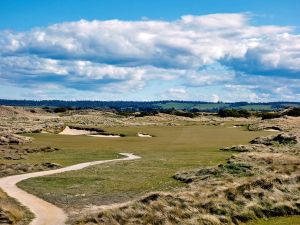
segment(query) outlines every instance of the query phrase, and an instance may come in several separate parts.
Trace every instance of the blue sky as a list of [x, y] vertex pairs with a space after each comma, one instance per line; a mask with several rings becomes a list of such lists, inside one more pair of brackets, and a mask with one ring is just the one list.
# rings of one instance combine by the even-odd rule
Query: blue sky
[[108, 20], [112, 19], [129, 20], [139, 20], [143, 18], [171, 20], [177, 19], [181, 16], [186, 14], [201, 15], [217, 13], [231, 13], [250, 12], [257, 16], [253, 19], [255, 24], [268, 24], [300, 26], [300, 1], [296, 0], [199, 0], [164, 0], [160, 1], [146, 0], [74, 0], [47, 0], [43, 1], [37, 0], [0, 0], [0, 29], [26, 30], [38, 26], [44, 26], [69, 21], [74, 21], [82, 19], [93, 20]]
[[168, 0], [158, 1], [138, 0], [87, 0], [83, 1], [75, 0], [26, 0], [0, 0], [0, 98], [21, 99], [53, 99], [130, 100], [150, 100], [171, 99], [217, 101], [300, 101], [300, 1], [294, 0], [276, 1], [272, 0], [208, 0], [198, 1]]

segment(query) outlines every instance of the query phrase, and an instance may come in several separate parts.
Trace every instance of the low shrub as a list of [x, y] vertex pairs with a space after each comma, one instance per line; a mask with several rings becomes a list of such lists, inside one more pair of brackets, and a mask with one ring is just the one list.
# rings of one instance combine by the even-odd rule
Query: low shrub
[[247, 118], [251, 116], [251, 113], [249, 111], [245, 110], [228, 109], [220, 109], [218, 113], [218, 116], [223, 117], [243, 117]]
[[196, 117], [197, 115], [197, 114], [192, 112], [186, 111], [176, 111], [175, 110], [174, 115], [179, 116], [187, 117], [192, 118]]
[[33, 113], [37, 113], [35, 109], [30, 109], [30, 112]]
[[52, 111], [54, 111], [54, 113], [62, 113], [67, 111], [67, 108], [63, 107], [58, 107], [60, 108], [56, 108]]
[[160, 112], [156, 111], [144, 111], [140, 112], [140, 113], [135, 115], [135, 117], [141, 117], [150, 116], [154, 116], [158, 114]]
[[272, 119], [281, 117], [281, 114], [280, 113], [272, 112], [265, 112], [263, 113], [262, 113], [258, 116], [263, 118], [261, 119], [263, 120]]
[[293, 108], [284, 113], [284, 115], [296, 117], [300, 116], [300, 108]]

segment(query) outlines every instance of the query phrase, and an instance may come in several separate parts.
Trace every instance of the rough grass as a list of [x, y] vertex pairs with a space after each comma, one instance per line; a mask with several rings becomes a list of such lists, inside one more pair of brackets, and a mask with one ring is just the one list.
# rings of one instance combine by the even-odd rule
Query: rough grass
[[300, 216], [289, 216], [287, 217], [278, 217], [266, 219], [255, 220], [247, 223], [247, 225], [296, 225], [300, 224]]
[[[205, 184], [202, 187], [198, 186], [203, 190], [192, 189], [188, 191], [183, 190], [176, 193], [154, 193], [143, 198], [127, 206], [107, 211], [103, 211], [93, 216], [88, 217], [82, 220], [83, 224], [174, 224], [197, 224], [201, 225], [208, 224], [214, 224], [218, 225], [225, 224], [240, 224], [247, 221], [263, 217], [290, 215], [299, 214], [300, 210], [296, 206], [295, 201], [297, 201], [294, 196], [294, 202], [289, 199], [293, 198], [293, 194], [297, 191], [297, 187], [292, 187], [298, 178], [274, 180], [269, 178], [264, 179], [255, 179], [238, 184], [237, 182], [230, 185], [225, 183], [218, 183], [223, 186], [223, 190], [219, 187], [214, 190], [211, 186], [208, 190]], [[281, 190], [284, 186], [287, 190]], [[275, 198], [281, 202], [277, 203]]]
[[[28, 161], [33, 163], [44, 161], [50, 161], [65, 166], [82, 162], [112, 158], [118, 158], [117, 152], [131, 152], [141, 156], [140, 160], [107, 164], [91, 167], [83, 170], [45, 177], [32, 179], [20, 183], [19, 186], [53, 203], [65, 208], [80, 207], [90, 204], [105, 204], [123, 201], [140, 196], [150, 191], [169, 190], [186, 185], [173, 179], [172, 175], [179, 170], [192, 168], [199, 165], [214, 165], [224, 161], [233, 153], [218, 151], [220, 147], [229, 145], [246, 143], [255, 137], [265, 134], [264, 132], [250, 132], [239, 129], [231, 129], [224, 126], [215, 127], [211, 126], [190, 125], [170, 127], [166, 126], [110, 128], [105, 130], [115, 133], [125, 133], [127, 137], [116, 139], [112, 139], [89, 137], [78, 137], [61, 135], [39, 134], [31, 135], [36, 139], [31, 145], [37, 146], [42, 145], [49, 145], [62, 149], [57, 152], [30, 155]], [[135, 135], [139, 132], [144, 132], [156, 136], [152, 138], [140, 138]]]

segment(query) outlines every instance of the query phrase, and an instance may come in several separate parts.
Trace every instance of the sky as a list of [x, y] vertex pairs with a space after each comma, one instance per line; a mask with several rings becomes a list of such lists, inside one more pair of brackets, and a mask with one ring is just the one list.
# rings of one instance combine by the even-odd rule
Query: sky
[[163, 0], [159, 1], [141, 0], [42, 0], [0, 0], [0, 98], [15, 99], [105, 100], [137, 100], [141, 101], [166, 100], [224, 101], [228, 102], [241, 101], [256, 102], [279, 101], [300, 101], [300, 0], [294, 0], [184, 0]]

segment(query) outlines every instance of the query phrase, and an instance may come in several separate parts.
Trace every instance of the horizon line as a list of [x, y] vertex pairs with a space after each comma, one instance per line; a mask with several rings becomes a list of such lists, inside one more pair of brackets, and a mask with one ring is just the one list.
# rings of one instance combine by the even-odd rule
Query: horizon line
[[262, 102], [258, 102], [238, 101], [232, 101], [234, 102], [226, 101], [222, 101], [214, 102], [210, 101], [192, 100], [71, 100], [51, 99], [38, 99], [40, 100], [32, 99], [4, 99], [0, 98], [0, 101], [27, 101], [44, 102], [42, 101], [48, 102], [52, 101], [69, 102], [135, 102], [139, 103], [154, 102], [183, 102], [202, 103], [208, 103], [213, 104], [224, 103], [228, 104], [233, 103], [239, 103], [258, 104], [277, 103], [299, 103], [300, 105], [300, 101], [276, 101]]

